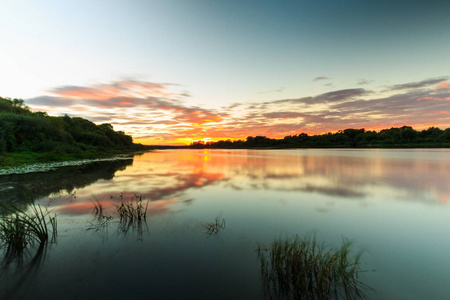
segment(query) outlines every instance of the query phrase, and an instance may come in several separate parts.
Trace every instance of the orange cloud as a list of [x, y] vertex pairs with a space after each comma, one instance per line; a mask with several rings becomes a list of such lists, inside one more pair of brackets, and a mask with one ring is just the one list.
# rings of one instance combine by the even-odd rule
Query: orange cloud
[[450, 101], [450, 97], [443, 98], [435, 97], [424, 97], [416, 99], [419, 101], [426, 100], [439, 101], [443, 101], [447, 100]]
[[120, 81], [83, 87], [77, 86], [67, 86], [56, 88], [51, 91], [54, 96], [42, 96], [25, 101], [28, 105], [56, 114], [66, 114], [84, 117], [98, 123], [111, 123], [116, 130], [122, 130], [133, 136], [135, 142], [147, 144], [187, 144], [200, 140], [212, 141], [244, 139], [248, 136], [260, 135], [275, 138], [302, 133], [313, 134], [320, 134], [348, 128], [362, 128], [373, 130], [406, 125], [419, 129], [430, 126], [450, 127], [448, 117], [450, 94], [445, 77], [392, 86], [389, 92], [399, 90], [399, 93], [380, 98], [379, 93], [360, 88], [337, 90], [315, 96], [247, 103], [235, 103], [216, 109], [190, 105], [183, 93], [177, 92], [178, 85], [136, 81]]

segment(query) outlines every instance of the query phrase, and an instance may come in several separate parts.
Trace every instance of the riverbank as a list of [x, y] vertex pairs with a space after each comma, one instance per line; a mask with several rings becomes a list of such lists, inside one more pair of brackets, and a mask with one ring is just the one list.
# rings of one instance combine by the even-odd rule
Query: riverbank
[[133, 158], [132, 154], [127, 155], [119, 155], [111, 157], [104, 158], [88, 159], [75, 160], [57, 161], [42, 163], [26, 163], [19, 166], [2, 168], [0, 170], [0, 175], [22, 174], [38, 172], [45, 172], [53, 170], [56, 168], [72, 166], [78, 166], [95, 162], [109, 161], [124, 160], [129, 160]]
[[126, 151], [122, 150], [111, 150], [103, 151], [95, 150], [74, 154], [66, 154], [68, 153], [59, 154], [52, 152], [39, 153], [33, 152], [28, 152], [8, 153], [0, 154], [0, 175], [24, 173], [43, 171], [57, 167], [83, 164], [98, 161], [104, 161], [122, 159], [129, 159], [137, 154], [152, 150], [150, 148], [146, 147], [138, 150], [130, 150]]

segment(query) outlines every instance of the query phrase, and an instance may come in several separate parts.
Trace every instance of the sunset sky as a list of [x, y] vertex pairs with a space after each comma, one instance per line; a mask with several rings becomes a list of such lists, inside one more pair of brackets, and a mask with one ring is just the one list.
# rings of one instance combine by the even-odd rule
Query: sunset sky
[[0, 97], [22, 98], [34, 110], [45, 110], [51, 115], [81, 116], [98, 123], [111, 123], [115, 129], [131, 134], [136, 142], [147, 144], [181, 144], [199, 140], [231, 139], [259, 135], [277, 138], [303, 132], [314, 134], [348, 128], [378, 129], [407, 125], [420, 129], [436, 126], [447, 129], [450, 124], [450, 1], [384, 1], [330, 1], [161, 0], [157, 1], [84, 0], [70, 1], [20, 0], [14, 1], [0, 0]]

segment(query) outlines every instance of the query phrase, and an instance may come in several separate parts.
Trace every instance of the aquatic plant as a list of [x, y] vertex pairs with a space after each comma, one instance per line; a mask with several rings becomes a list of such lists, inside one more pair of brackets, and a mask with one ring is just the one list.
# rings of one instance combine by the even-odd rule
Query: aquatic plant
[[131, 200], [132, 201], [122, 202], [120, 206], [116, 206], [117, 208], [117, 212], [119, 213], [120, 221], [130, 222], [132, 223], [136, 221], [142, 221], [146, 220], [146, 217], [148, 205], [148, 200], [145, 206], [143, 205], [142, 196], [135, 195]]
[[89, 222], [90, 226], [86, 229], [89, 230], [93, 230], [97, 232], [100, 231], [106, 235], [106, 230], [109, 226], [109, 222], [112, 220], [112, 216], [108, 215], [105, 214], [103, 206], [100, 202], [100, 201], [96, 200], [93, 204], [94, 205], [93, 212], [94, 218], [93, 222]]
[[264, 249], [259, 246], [257, 250], [261, 263], [261, 271], [266, 298], [273, 299], [357, 299], [367, 297], [363, 287], [369, 288], [358, 279], [359, 273], [364, 272], [360, 267], [361, 252], [351, 257], [351, 242], [344, 239], [341, 248], [336, 250], [325, 248], [324, 244], [318, 245], [315, 237], [303, 239], [296, 235], [294, 239], [278, 239], [274, 241], [270, 250]]
[[[144, 225], [148, 232], [146, 220], [148, 205], [148, 200], [144, 207], [142, 196], [133, 195], [135, 196], [131, 200], [126, 202], [122, 202], [120, 206], [116, 206], [120, 218], [118, 228], [118, 232], [119, 232], [126, 236], [130, 230], [130, 229], [137, 234], [137, 239], [142, 241], [143, 237]], [[121, 194], [121, 198], [123, 198], [123, 194]]]
[[148, 228], [146, 220], [137, 221], [131, 222], [123, 220], [119, 222], [118, 227], [118, 233], [123, 235], [126, 236], [131, 232], [135, 234], [138, 241], [143, 241], [143, 236], [144, 230], [148, 232]]
[[53, 242], [56, 238], [57, 234], [57, 224], [56, 215], [51, 216], [49, 211], [45, 208], [30, 202], [28, 212], [12, 205], [8, 205], [2, 204], [3, 215], [0, 218], [0, 248], [6, 249], [6, 256], [13, 258], [21, 254], [27, 246], [36, 244], [41, 246], [48, 242], [50, 237]]
[[221, 219], [218, 217], [216, 217], [214, 222], [210, 223], [206, 223], [202, 224], [202, 226], [205, 230], [208, 235], [216, 235], [218, 234], [220, 230], [225, 229], [226, 225], [226, 223], [225, 219]]
[[104, 219], [105, 217], [109, 217], [105, 214], [104, 213], [104, 208], [102, 204], [101, 204], [99, 200], [97, 200], [92, 204], [94, 205], [93, 212], [94, 216], [98, 219]]

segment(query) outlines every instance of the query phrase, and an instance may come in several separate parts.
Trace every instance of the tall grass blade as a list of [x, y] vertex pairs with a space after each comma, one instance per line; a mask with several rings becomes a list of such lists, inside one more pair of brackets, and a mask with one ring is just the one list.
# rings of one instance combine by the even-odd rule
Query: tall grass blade
[[361, 252], [352, 258], [351, 253], [351, 242], [343, 239], [343, 244], [338, 250], [326, 249], [324, 244], [318, 244], [314, 236], [301, 239], [298, 235], [290, 239], [278, 239], [274, 241], [268, 254], [259, 247], [257, 250], [261, 265], [261, 272], [264, 288], [264, 297], [271, 299], [358, 299], [368, 297], [362, 288], [369, 288], [359, 280], [359, 273], [363, 272], [360, 267]]
[[26, 211], [13, 205], [9, 205], [1, 204], [3, 214], [0, 218], [0, 248], [4, 249], [7, 257], [13, 258], [21, 255], [25, 249], [31, 245], [42, 245], [48, 242], [51, 232], [51, 240], [55, 242], [57, 234], [57, 226], [56, 215], [50, 216], [51, 212], [44, 208], [29, 201], [29, 209]]
[[142, 240], [144, 225], [148, 232], [146, 216], [147, 218], [148, 202], [147, 200], [145, 206], [143, 203], [142, 196], [135, 195], [131, 200], [132, 201], [123, 202], [119, 205], [116, 206], [119, 217], [119, 223], [118, 230], [126, 236], [131, 229], [137, 233], [138, 240]]

